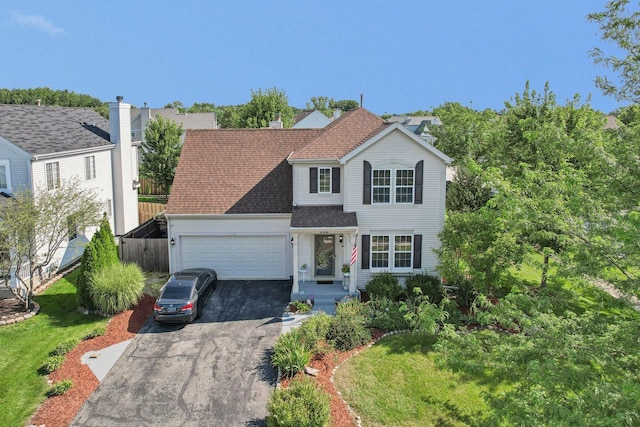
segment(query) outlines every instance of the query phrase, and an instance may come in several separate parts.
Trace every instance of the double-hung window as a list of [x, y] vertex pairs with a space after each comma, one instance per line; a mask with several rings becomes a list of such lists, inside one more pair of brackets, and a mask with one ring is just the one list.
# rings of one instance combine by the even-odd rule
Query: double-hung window
[[413, 268], [413, 235], [371, 235], [370, 255], [371, 257], [371, 269], [381, 271], [408, 271]]
[[395, 171], [395, 203], [413, 203], [414, 185], [414, 169], [399, 169]]
[[85, 159], [85, 179], [87, 180], [91, 180], [96, 178], [95, 161], [95, 156], [86, 156]]
[[318, 187], [319, 193], [332, 193], [332, 188], [331, 181], [332, 169], [330, 168], [322, 167], [318, 169]]
[[391, 197], [391, 169], [377, 169], [373, 170], [372, 179], [372, 203], [390, 203]]
[[45, 164], [46, 172], [47, 189], [50, 190], [55, 189], [60, 187], [60, 181], [59, 162], [51, 162]]
[[8, 160], [0, 160], [0, 191], [5, 191], [10, 192], [11, 188], [10, 169], [10, 165]]

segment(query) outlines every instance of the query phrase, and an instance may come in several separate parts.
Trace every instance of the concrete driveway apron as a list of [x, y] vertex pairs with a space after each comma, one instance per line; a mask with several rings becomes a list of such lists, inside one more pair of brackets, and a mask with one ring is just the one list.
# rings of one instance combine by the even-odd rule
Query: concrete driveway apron
[[270, 364], [271, 349], [282, 329], [281, 316], [289, 299], [291, 286], [289, 281], [220, 281], [205, 306], [202, 318], [189, 325], [171, 325], [159, 324], [149, 319], [78, 413], [71, 425], [75, 426], [156, 425], [179, 426], [266, 426], [266, 405], [276, 381], [276, 374]]

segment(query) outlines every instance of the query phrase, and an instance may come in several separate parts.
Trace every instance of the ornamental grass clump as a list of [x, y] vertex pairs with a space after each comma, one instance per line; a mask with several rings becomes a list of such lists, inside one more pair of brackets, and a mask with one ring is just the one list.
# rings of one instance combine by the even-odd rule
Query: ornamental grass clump
[[298, 329], [294, 329], [279, 336], [273, 348], [272, 365], [282, 371], [285, 376], [293, 376], [297, 373], [303, 370], [311, 358], [311, 352], [300, 338], [300, 333]]
[[328, 427], [330, 423], [330, 396], [325, 392], [319, 389], [314, 380], [307, 378], [302, 378], [293, 381], [289, 387], [277, 389], [272, 394], [267, 407], [269, 415], [267, 418], [267, 427]]
[[300, 341], [311, 351], [313, 355], [326, 354], [331, 350], [331, 346], [327, 342], [327, 334], [333, 317], [323, 312], [319, 312], [304, 320], [297, 330]]
[[53, 384], [45, 394], [49, 397], [58, 396], [62, 395], [68, 391], [73, 385], [73, 381], [70, 379], [65, 379]]
[[89, 281], [91, 300], [98, 311], [105, 314], [113, 314], [122, 312], [130, 308], [137, 303], [142, 296], [144, 284], [144, 274], [138, 265], [133, 263], [129, 264], [121, 264], [117, 264], [108, 266], [92, 273]]
[[54, 350], [49, 353], [50, 356], [62, 356], [68, 353], [75, 348], [78, 343], [78, 339], [67, 339], [56, 346]]

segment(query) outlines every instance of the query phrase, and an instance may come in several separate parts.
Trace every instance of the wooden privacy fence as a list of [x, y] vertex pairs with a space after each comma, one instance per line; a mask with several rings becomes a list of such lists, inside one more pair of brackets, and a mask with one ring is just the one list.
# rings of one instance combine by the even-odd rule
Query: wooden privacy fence
[[143, 224], [150, 219], [154, 218], [158, 213], [163, 212], [166, 208], [166, 204], [146, 202], [138, 202], [138, 208], [139, 224]]
[[140, 186], [138, 189], [138, 193], [142, 195], [161, 195], [165, 194], [164, 190], [160, 186], [156, 184], [154, 180], [150, 178], [140, 177]]
[[169, 272], [169, 253], [166, 229], [166, 222], [153, 219], [151, 219], [130, 232], [121, 237], [119, 247], [120, 258], [122, 262], [136, 262], [144, 271], [151, 272]]

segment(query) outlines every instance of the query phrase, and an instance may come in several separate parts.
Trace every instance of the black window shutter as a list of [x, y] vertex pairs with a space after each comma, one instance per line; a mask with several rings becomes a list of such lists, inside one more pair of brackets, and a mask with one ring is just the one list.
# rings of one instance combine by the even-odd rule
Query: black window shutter
[[317, 193], [318, 191], [318, 168], [316, 167], [311, 167], [310, 170], [310, 193]]
[[423, 204], [423, 174], [424, 161], [421, 161], [416, 164], [414, 181], [415, 187], [415, 191], [414, 204]]
[[362, 242], [361, 257], [362, 261], [361, 262], [361, 268], [368, 271], [370, 262], [370, 235], [362, 235], [361, 242]]
[[413, 268], [416, 269], [423, 268], [421, 267], [422, 253], [422, 235], [413, 235]]
[[372, 172], [372, 166], [368, 161], [364, 161], [364, 165], [363, 170], [364, 170], [363, 183], [363, 204], [371, 204], [371, 194]]
[[332, 193], [340, 193], [340, 169], [339, 167], [336, 167], [332, 168]]

